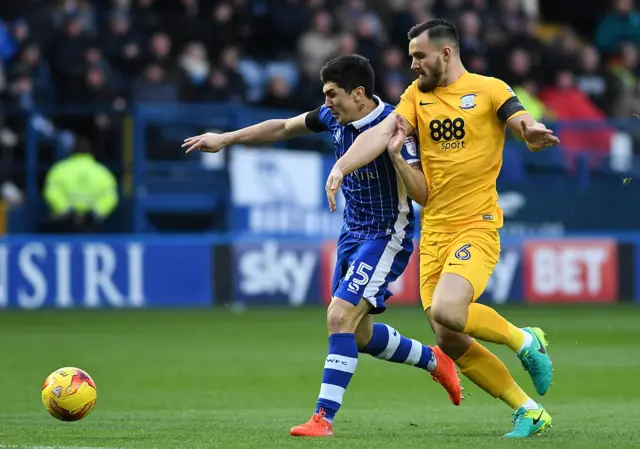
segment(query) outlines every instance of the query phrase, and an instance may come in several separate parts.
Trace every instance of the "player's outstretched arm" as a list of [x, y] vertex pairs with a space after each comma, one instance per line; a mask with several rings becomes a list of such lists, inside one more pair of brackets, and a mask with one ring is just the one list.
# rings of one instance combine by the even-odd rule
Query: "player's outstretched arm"
[[390, 140], [393, 135], [399, 120], [404, 120], [398, 114], [392, 113], [379, 124], [372, 127], [358, 136], [345, 154], [338, 160], [334, 166], [342, 171], [343, 175], [347, 175], [371, 162], [383, 153], [386, 149]]
[[184, 140], [182, 147], [188, 147], [186, 153], [198, 150], [202, 152], [206, 152], [215, 153], [230, 145], [237, 144], [253, 144], [270, 143], [285, 140], [311, 132], [305, 122], [307, 112], [298, 116], [287, 119], [274, 119], [265, 121], [258, 124], [235, 131], [221, 134], [209, 133], [190, 137]]
[[537, 121], [527, 113], [516, 116], [507, 120], [507, 124], [512, 131], [517, 135], [521, 136], [531, 151], [537, 152], [556, 145], [561, 141], [554, 135], [552, 130], [548, 129], [545, 125]]
[[398, 126], [391, 138], [388, 145], [387, 150], [393, 163], [397, 173], [405, 187], [408, 196], [413, 200], [422, 206], [426, 205], [428, 197], [428, 189], [425, 177], [419, 160], [411, 163], [404, 157], [402, 153], [403, 147], [407, 141], [406, 129], [402, 126]]
[[[334, 165], [325, 185], [325, 189], [331, 212], [336, 211], [336, 195], [342, 184], [344, 176], [349, 174], [357, 169], [366, 165], [378, 157], [385, 151], [390, 140], [399, 121], [407, 121], [397, 114], [392, 113], [380, 123], [372, 127], [358, 136], [347, 151]], [[406, 125], [410, 127], [410, 131], [407, 135], [412, 134], [413, 128], [407, 123]]]

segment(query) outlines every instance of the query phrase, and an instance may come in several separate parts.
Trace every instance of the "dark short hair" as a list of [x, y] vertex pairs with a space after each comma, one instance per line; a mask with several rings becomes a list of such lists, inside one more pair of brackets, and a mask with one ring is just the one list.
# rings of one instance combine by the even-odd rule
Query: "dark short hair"
[[444, 19], [433, 19], [414, 26], [409, 30], [408, 35], [409, 40], [414, 39], [426, 31], [429, 39], [430, 40], [448, 40], [456, 46], [459, 44], [459, 35], [456, 26], [451, 22]]
[[347, 55], [337, 57], [329, 61], [320, 71], [320, 78], [323, 84], [329, 82], [333, 82], [348, 93], [359, 87], [363, 87], [365, 92], [365, 96], [369, 98], [373, 98], [374, 88], [374, 71], [368, 59], [360, 55]]

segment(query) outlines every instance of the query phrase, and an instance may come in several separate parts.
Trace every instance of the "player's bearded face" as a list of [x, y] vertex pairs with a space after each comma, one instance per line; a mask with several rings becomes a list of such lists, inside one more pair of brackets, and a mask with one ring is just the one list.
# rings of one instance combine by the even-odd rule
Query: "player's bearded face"
[[444, 73], [444, 61], [441, 55], [438, 55], [434, 63], [429, 65], [425, 59], [420, 65], [420, 67], [415, 71], [419, 74], [418, 87], [421, 92], [432, 92], [440, 83]]

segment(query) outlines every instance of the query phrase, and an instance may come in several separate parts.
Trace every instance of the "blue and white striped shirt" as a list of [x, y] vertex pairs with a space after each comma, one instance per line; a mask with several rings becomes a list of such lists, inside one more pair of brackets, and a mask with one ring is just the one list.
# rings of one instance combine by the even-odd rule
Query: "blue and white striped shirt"
[[[386, 150], [382, 155], [344, 178], [342, 189], [345, 199], [344, 222], [343, 231], [356, 239], [369, 240], [388, 236], [394, 234], [402, 234], [404, 238], [412, 238], [414, 230], [414, 212], [412, 204]], [[371, 113], [359, 120], [345, 125], [338, 123], [327, 107], [323, 106], [312, 112], [314, 123], [316, 115], [319, 123], [310, 124], [307, 119], [307, 126], [313, 131], [329, 131], [333, 134], [335, 154], [337, 159], [343, 156], [359, 135], [382, 121], [394, 111], [394, 107], [383, 102], [379, 98], [374, 96], [377, 106]], [[408, 137], [402, 150], [403, 157], [410, 163], [419, 162], [418, 146], [414, 137]]]

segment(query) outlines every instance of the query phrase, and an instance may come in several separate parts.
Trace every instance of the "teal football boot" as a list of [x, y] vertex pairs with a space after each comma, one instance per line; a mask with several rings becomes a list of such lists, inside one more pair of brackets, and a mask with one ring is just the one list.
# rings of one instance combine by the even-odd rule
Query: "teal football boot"
[[551, 385], [553, 372], [552, 363], [547, 351], [548, 342], [544, 333], [541, 329], [528, 327], [522, 329], [533, 337], [530, 345], [522, 350], [518, 356], [524, 368], [530, 375], [534, 384], [536, 391], [539, 395], [544, 395], [548, 390]]
[[513, 413], [513, 426], [512, 431], [503, 436], [507, 438], [524, 438], [529, 437], [537, 433], [544, 431], [547, 427], [551, 427], [552, 418], [541, 405], [536, 409], [530, 409], [520, 408]]

